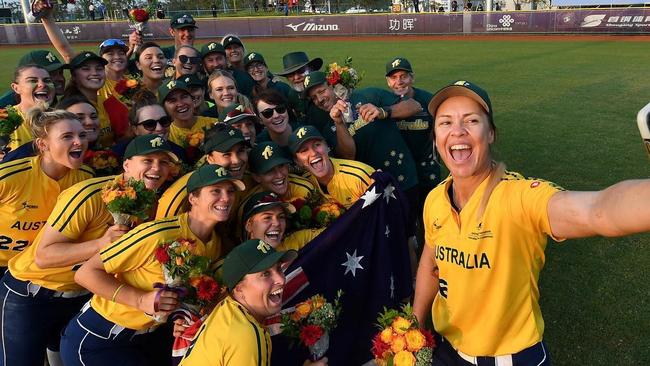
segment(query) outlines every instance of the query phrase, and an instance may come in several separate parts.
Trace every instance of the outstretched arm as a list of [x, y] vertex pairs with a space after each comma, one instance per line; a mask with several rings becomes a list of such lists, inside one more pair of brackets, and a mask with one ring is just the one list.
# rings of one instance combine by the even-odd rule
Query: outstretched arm
[[[57, 51], [63, 58], [65, 63], [69, 63], [76, 54], [54, 19], [54, 10], [49, 8], [47, 10], [43, 9], [41, 20], [44, 27], [50, 40]], [[44, 1], [39, 1], [38, 4], [44, 4]]]
[[552, 233], [555, 237], [564, 239], [597, 236], [614, 237], [643, 232], [650, 231], [650, 180], [632, 180], [620, 182], [601, 191], [591, 192], [566, 191], [557, 193], [550, 198], [548, 205], [548, 215]]

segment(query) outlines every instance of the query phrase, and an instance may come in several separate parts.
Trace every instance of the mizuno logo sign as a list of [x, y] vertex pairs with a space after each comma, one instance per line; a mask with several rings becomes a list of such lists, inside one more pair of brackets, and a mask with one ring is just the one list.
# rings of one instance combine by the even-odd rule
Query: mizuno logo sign
[[291, 28], [295, 32], [308, 32], [329, 31], [339, 31], [339, 24], [318, 24], [311, 22], [302, 22], [295, 25], [291, 23], [286, 25], [286, 27]]

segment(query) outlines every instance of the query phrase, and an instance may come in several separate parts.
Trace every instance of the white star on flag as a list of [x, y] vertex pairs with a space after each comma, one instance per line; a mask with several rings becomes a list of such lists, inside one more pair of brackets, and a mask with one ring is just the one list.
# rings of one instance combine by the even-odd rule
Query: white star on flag
[[345, 276], [348, 272], [352, 272], [353, 277], [356, 277], [356, 270], [359, 269], [364, 269], [360, 264], [360, 262], [363, 257], [364, 256], [357, 256], [357, 251], [356, 248], [352, 255], [346, 252], [347, 259], [345, 263], [340, 264], [345, 267], [346, 267], [346, 269], [344, 274]]
[[385, 188], [383, 192], [383, 197], [386, 201], [386, 203], [389, 203], [390, 198], [392, 198], [396, 199], [396, 197], [393, 192], [395, 191], [394, 185], [393, 187], [392, 184], [388, 184]]
[[376, 192], [376, 186], [373, 186], [371, 190], [367, 190], [364, 194], [360, 199], [365, 201], [364, 202], [362, 208], [363, 209], [372, 204], [381, 194]]

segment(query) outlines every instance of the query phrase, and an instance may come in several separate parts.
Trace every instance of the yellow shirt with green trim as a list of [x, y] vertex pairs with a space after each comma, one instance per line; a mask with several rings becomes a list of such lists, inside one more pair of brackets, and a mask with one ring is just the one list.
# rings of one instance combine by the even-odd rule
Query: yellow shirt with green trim
[[240, 304], [229, 296], [217, 305], [196, 334], [192, 344], [179, 366], [269, 366], [270, 362], [272, 346], [269, 332]]
[[95, 144], [102, 148], [108, 148], [112, 146], [115, 142], [114, 134], [112, 128], [109, 116], [106, 110], [105, 111], [104, 103], [107, 98], [107, 93], [111, 90], [107, 89], [110, 87], [105, 84], [98, 92], [97, 103], [93, 103], [97, 111], [100, 126], [99, 127], [99, 132], [98, 137]]
[[79, 182], [93, 177], [93, 171], [84, 165], [79, 169], [71, 170], [58, 181], [51, 178], [44, 173], [41, 167], [41, 157], [37, 156], [20, 159], [6, 163], [0, 165], [0, 218], [0, 266], [6, 267], [9, 260], [33, 243], [37, 235], [44, 226], [56, 202], [53, 198], [58, 196], [60, 192]]
[[358, 161], [342, 159], [330, 158], [334, 169], [334, 175], [326, 187], [327, 191], [326, 193], [313, 175], [309, 174], [306, 176], [327, 200], [338, 202], [347, 209], [353, 205], [365, 192], [374, 181], [370, 176], [374, 173], [375, 169], [368, 165]]
[[[169, 136], [169, 140], [173, 142], [182, 147], [187, 147], [189, 143], [188, 136], [199, 132], [204, 133], [208, 129], [218, 122], [218, 120], [214, 118], [202, 116], [197, 116], [196, 121], [192, 127], [188, 129], [177, 126], [176, 123], [172, 123], [170, 127]], [[200, 142], [204, 141], [201, 137]], [[198, 146], [199, 144], [193, 146]]]
[[15, 111], [19, 114], [23, 121], [18, 127], [10, 136], [9, 144], [7, 146], [13, 150], [17, 149], [20, 146], [33, 140], [32, 132], [29, 124], [26, 120], [25, 115], [17, 106], [13, 106]]
[[[209, 242], [204, 243], [190, 230], [188, 222], [188, 214], [182, 214], [177, 217], [153, 221], [139, 225], [121, 238], [100, 251], [100, 256], [107, 273], [115, 274], [117, 279], [121, 282], [145, 291], [152, 291], [154, 283], [165, 283], [161, 264], [156, 260], [154, 255], [155, 251], [161, 244], [182, 238], [186, 239], [195, 240], [196, 253], [216, 261], [221, 253], [221, 241], [213, 232]], [[144, 329], [152, 326], [156, 323], [150, 316], [137, 309], [94, 295], [91, 300], [91, 305], [95, 311], [108, 320], [124, 327], [137, 330]]]
[[544, 249], [551, 232], [547, 209], [550, 198], [561, 189], [552, 183], [537, 179], [527, 179], [517, 173], [507, 172], [492, 192], [482, 217], [477, 218], [477, 213], [489, 179], [484, 179], [459, 214], [452, 208], [448, 192], [452, 179], [448, 178], [428, 194], [424, 207], [425, 239], [427, 245], [433, 249], [439, 272], [440, 288], [432, 307], [433, 322], [437, 331], [447, 339], [454, 348], [472, 356], [492, 356], [516, 353], [542, 340], [544, 325], [539, 305], [538, 277], [545, 261]]
[[[47, 224], [74, 242], [84, 242], [102, 237], [113, 219], [101, 197], [101, 189], [117, 177], [110, 176], [84, 180], [63, 191], [58, 197], [53, 210], [47, 219]], [[74, 281], [74, 273], [84, 262], [69, 266], [42, 269], [34, 263], [35, 254], [40, 242], [42, 234], [42, 230], [35, 239], [33, 244], [24, 251], [10, 260], [8, 266], [13, 276], [24, 281], [29, 281], [49, 289], [57, 291], [75, 291], [84, 289]]]
[[102, 98], [104, 100], [108, 99], [111, 95], [116, 95], [115, 88], [116, 84], [117, 85], [118, 81], [114, 81], [106, 77], [104, 85], [98, 92], [98, 96]]

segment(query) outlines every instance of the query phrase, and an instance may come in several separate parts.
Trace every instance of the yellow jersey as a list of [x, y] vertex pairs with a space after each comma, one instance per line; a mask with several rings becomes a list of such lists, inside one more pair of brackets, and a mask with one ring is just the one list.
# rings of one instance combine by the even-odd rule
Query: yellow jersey
[[[196, 241], [196, 254], [208, 257], [215, 261], [219, 256], [221, 251], [221, 242], [214, 232], [209, 242], [204, 243], [190, 230], [188, 222], [188, 214], [183, 214], [177, 217], [150, 222], [139, 225], [121, 238], [100, 251], [100, 256], [107, 273], [114, 274], [121, 282], [145, 291], [152, 291], [154, 283], [165, 283], [161, 263], [156, 260], [154, 255], [155, 251], [161, 244], [182, 238]], [[156, 323], [150, 316], [137, 309], [94, 295], [91, 300], [91, 305], [95, 311], [108, 320], [124, 327], [137, 330], [144, 329], [152, 326]]]
[[[194, 125], [190, 128], [183, 128], [178, 126], [174, 123], [171, 124], [169, 134], [169, 140], [182, 147], [186, 147], [189, 145], [198, 147], [203, 140], [204, 132], [218, 122], [218, 119], [202, 116], [197, 116]], [[198, 133], [202, 134], [194, 138], [190, 136]]]
[[272, 347], [270, 334], [244, 307], [229, 296], [217, 305], [197, 332], [192, 344], [181, 362], [179, 366], [269, 366]]
[[286, 251], [291, 249], [298, 251], [315, 238], [326, 229], [324, 228], [320, 228], [316, 229], [304, 229], [293, 232], [285, 237], [279, 246], [275, 248], [278, 251]]
[[547, 210], [549, 200], [560, 188], [549, 182], [535, 179], [527, 179], [517, 173], [507, 172], [491, 194], [482, 217], [477, 217], [481, 199], [485, 191], [489, 177], [482, 182], [459, 213], [451, 205], [448, 192], [452, 181], [449, 177], [428, 194], [424, 207], [425, 239], [427, 245], [433, 249], [436, 263], [439, 269], [439, 291], [435, 298], [432, 308], [433, 323], [437, 332], [444, 336], [454, 348], [472, 356], [496, 356], [516, 353], [542, 340], [544, 325], [539, 305], [538, 277], [545, 261], [544, 249], [551, 232]]
[[365, 192], [370, 185], [374, 182], [370, 176], [374, 173], [375, 169], [364, 163], [352, 160], [330, 158], [333, 166], [334, 172], [332, 179], [328, 182], [325, 191], [316, 178], [310, 174], [306, 176], [312, 183], [327, 200], [338, 202], [347, 209], [353, 205]]
[[22, 145], [29, 142], [33, 140], [33, 137], [30, 125], [26, 120], [25, 115], [18, 107], [19, 106], [14, 106], [14, 110], [19, 114], [23, 121], [18, 127], [10, 136], [9, 144], [7, 146], [12, 150], [16, 149]]
[[[58, 197], [51, 213], [47, 219], [47, 224], [58, 231], [73, 242], [84, 242], [102, 237], [113, 219], [101, 197], [101, 191], [104, 185], [117, 178], [114, 176], [89, 179], [76, 184], [62, 192]], [[29, 281], [49, 289], [57, 291], [75, 291], [84, 289], [74, 281], [74, 273], [83, 263], [68, 266], [42, 269], [34, 263], [35, 254], [40, 243], [42, 230], [35, 239], [33, 244], [10, 260], [8, 266], [13, 276], [24, 281]]]
[[58, 181], [51, 178], [44, 173], [41, 167], [41, 156], [20, 159], [6, 163], [0, 165], [0, 218], [0, 266], [6, 267], [9, 260], [32, 243], [44, 225], [56, 202], [53, 198], [58, 196], [60, 192], [79, 182], [93, 177], [93, 173], [90, 168], [83, 166], [77, 170], [71, 170]]

